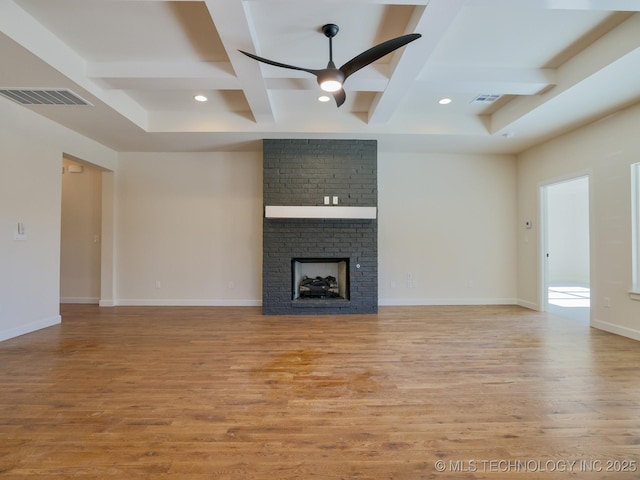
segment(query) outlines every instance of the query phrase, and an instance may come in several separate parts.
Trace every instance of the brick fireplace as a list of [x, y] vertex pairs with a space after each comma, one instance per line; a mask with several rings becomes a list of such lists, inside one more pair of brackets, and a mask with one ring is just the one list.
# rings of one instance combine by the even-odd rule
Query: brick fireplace
[[[349, 218], [338, 213], [336, 218], [325, 218], [324, 213], [318, 218], [307, 218], [305, 214], [288, 218], [265, 216], [263, 220], [263, 314], [348, 314], [377, 312], [378, 297], [377, 278], [377, 214], [370, 218]], [[304, 140], [280, 139], [263, 141], [263, 197], [265, 206], [304, 207], [319, 207], [330, 214], [335, 214], [346, 207], [377, 207], [377, 142], [370, 140]], [[295, 270], [309, 276], [336, 277], [338, 295], [301, 296]]]

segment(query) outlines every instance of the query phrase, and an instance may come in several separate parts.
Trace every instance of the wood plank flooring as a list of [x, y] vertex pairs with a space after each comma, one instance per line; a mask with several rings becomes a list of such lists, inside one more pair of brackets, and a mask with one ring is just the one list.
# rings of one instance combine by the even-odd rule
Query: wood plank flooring
[[592, 329], [578, 322], [513, 306], [451, 307], [381, 307], [378, 315], [316, 316], [263, 316], [257, 308], [98, 307], [62, 305], [63, 324], [0, 343], [0, 479], [401, 479], [640, 479], [640, 342]]

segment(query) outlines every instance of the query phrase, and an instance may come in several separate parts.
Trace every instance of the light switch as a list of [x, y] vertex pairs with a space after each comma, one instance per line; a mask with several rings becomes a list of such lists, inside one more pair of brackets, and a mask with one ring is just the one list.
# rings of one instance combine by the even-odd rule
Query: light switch
[[26, 239], [26, 235], [24, 226], [23, 222], [18, 222], [17, 225], [17, 230], [14, 237], [15, 241], [25, 241]]
[[329, 205], [330, 203], [330, 197], [328, 196], [324, 196], [324, 203], [325, 205]]
[[337, 205], [338, 203], [338, 196], [333, 196], [333, 205]]

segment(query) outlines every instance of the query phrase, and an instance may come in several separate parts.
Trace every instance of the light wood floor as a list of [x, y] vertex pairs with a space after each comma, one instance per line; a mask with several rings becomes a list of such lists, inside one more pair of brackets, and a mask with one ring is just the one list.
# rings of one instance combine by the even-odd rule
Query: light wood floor
[[0, 479], [399, 479], [640, 479], [640, 342], [592, 329], [581, 323], [516, 307], [382, 307], [378, 316], [262, 316], [257, 308], [104, 308], [63, 305], [63, 324], [0, 343]]

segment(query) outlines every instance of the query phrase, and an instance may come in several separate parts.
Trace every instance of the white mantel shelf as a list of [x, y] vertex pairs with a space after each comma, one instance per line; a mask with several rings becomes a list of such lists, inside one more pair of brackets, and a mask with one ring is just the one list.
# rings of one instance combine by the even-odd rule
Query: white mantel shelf
[[306, 218], [329, 219], [376, 219], [377, 213], [377, 207], [338, 206], [265, 206], [265, 218]]

